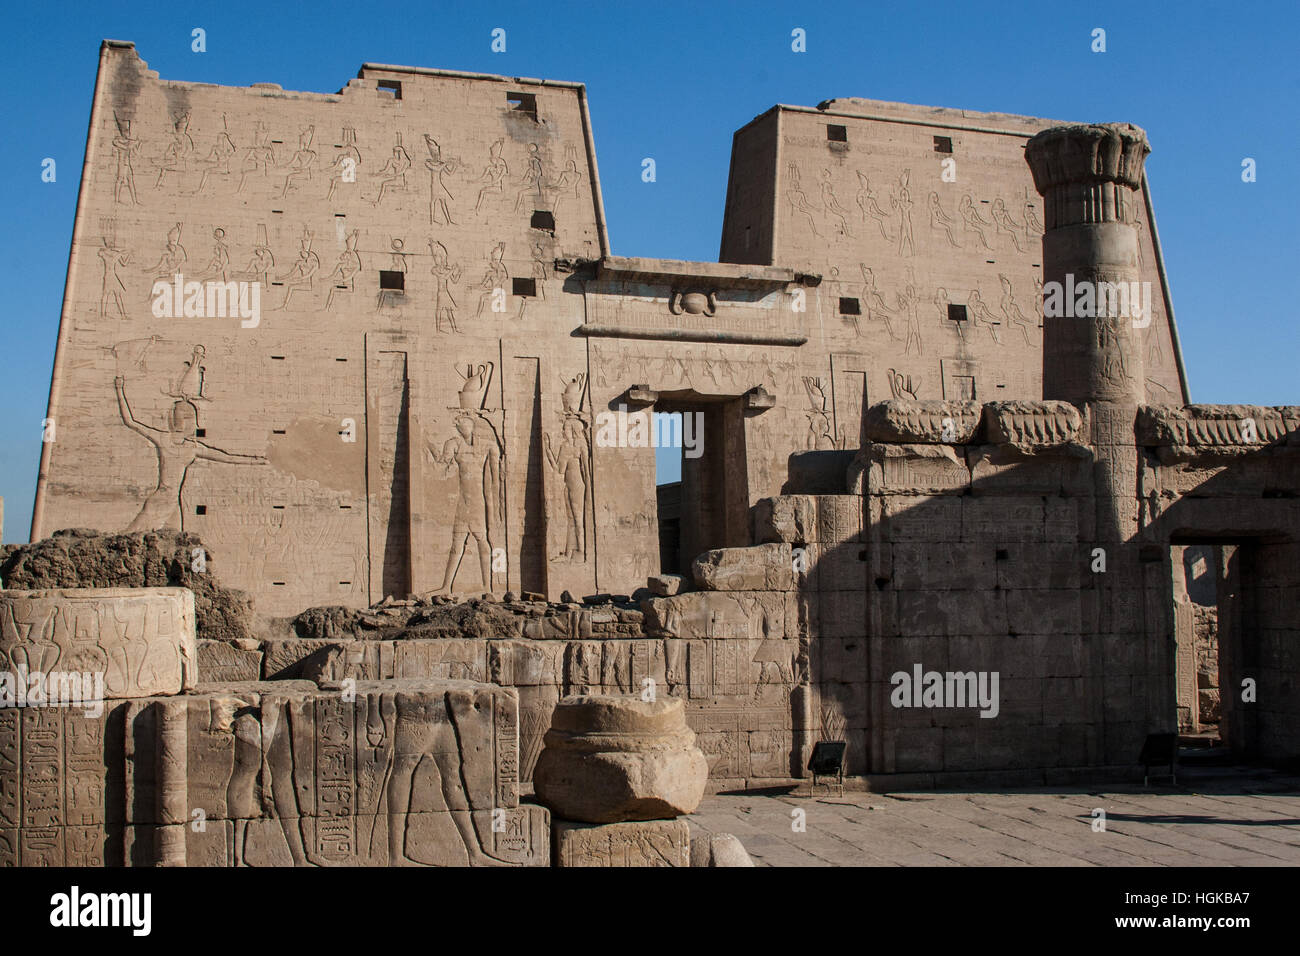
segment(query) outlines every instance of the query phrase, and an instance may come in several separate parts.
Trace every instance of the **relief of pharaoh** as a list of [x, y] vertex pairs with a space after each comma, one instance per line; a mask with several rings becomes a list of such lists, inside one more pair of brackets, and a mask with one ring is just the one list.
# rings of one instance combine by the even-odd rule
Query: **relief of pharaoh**
[[[193, 399], [199, 395], [195, 386], [192, 393], [185, 388], [191, 375], [187, 372], [178, 384], [180, 388], [171, 393], [175, 400], [168, 414], [166, 427], [160, 428], [139, 421], [130, 409], [122, 376], [117, 376], [114, 381], [121, 418], [126, 426], [149, 441], [154, 447], [158, 461], [158, 476], [156, 488], [148, 495], [140, 512], [127, 527], [126, 532], [146, 531], [165, 527], [183, 530], [181, 522], [181, 492], [190, 466], [197, 460], [234, 464], [267, 464], [266, 457], [230, 453], [201, 441], [197, 436], [198, 409]], [[199, 346], [190, 367], [196, 381], [202, 352]]]

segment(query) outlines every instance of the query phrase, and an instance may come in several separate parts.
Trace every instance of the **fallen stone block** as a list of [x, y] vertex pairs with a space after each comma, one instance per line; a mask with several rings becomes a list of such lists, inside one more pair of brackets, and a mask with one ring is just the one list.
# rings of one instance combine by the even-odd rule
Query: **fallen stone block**
[[670, 596], [678, 594], [682, 589], [685, 582], [680, 575], [662, 574], [649, 577], [647, 581], [647, 587], [651, 594], [657, 596]]
[[691, 568], [696, 586], [703, 590], [726, 591], [789, 590], [794, 588], [792, 549], [787, 543], [771, 543], [739, 548], [726, 548], [707, 551], [696, 558]]
[[691, 839], [690, 850], [690, 867], [754, 867], [753, 861], [737, 837], [727, 833], [717, 833]]
[[922, 400], [893, 399], [872, 405], [867, 411], [865, 424], [866, 438], [873, 442], [967, 444], [974, 440], [981, 422], [981, 403], [972, 401]]

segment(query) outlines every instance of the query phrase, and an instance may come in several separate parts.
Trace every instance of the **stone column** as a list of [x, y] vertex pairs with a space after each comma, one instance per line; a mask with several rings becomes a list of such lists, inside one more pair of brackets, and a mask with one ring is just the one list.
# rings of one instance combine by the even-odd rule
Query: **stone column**
[[1098, 543], [1130, 541], [1137, 532], [1137, 457], [1133, 429], [1137, 406], [1146, 400], [1141, 331], [1150, 322], [1149, 297], [1141, 293], [1136, 225], [1145, 158], [1150, 151], [1144, 130], [1128, 124], [1053, 127], [1034, 136], [1026, 146], [1026, 158], [1045, 203], [1044, 272], [1043, 398], [1069, 401], [1085, 408], [1097, 463], [1096, 538]]
[[1139, 562], [1138, 457], [1134, 428], [1138, 406], [1146, 401], [1141, 330], [1150, 323], [1150, 295], [1141, 288], [1136, 224], [1145, 159], [1150, 150], [1144, 131], [1127, 123], [1054, 127], [1036, 134], [1026, 145], [1026, 158], [1044, 202], [1043, 399], [1069, 401], [1081, 409], [1094, 458], [1092, 513], [1080, 515], [1080, 544], [1094, 555], [1097, 547], [1105, 553], [1106, 572], [1092, 574], [1092, 587], [1079, 594], [1085, 630], [1099, 646], [1093, 660], [1105, 660], [1092, 691], [1106, 699], [1102, 762], [1110, 764], [1135, 762], [1144, 735], [1162, 728], [1171, 707], [1155, 700], [1169, 685], [1161, 662], [1167, 659], [1166, 635], [1147, 634], [1145, 575]]
[[[1060, 399], [1077, 403], [1095, 401], [1137, 404], [1145, 400], [1141, 329], [1151, 320], [1147, 313], [1135, 316], [1123, 297], [1139, 282], [1138, 235], [1134, 224], [1141, 201], [1136, 192], [1142, 185], [1144, 159], [1151, 152], [1143, 129], [1127, 124], [1052, 127], [1032, 137], [1025, 150], [1036, 187], [1045, 200], [1044, 271], [1044, 399]], [[1060, 296], [1053, 302], [1053, 283], [1060, 283]]]

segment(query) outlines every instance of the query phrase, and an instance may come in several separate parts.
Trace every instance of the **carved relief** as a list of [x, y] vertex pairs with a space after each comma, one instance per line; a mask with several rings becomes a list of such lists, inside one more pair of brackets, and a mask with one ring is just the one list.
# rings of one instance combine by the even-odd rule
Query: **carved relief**
[[509, 167], [502, 155], [504, 147], [504, 139], [498, 139], [489, 148], [489, 160], [479, 181], [484, 184], [479, 189], [475, 205], [475, 212], [480, 211], [485, 199], [490, 196], [500, 196], [503, 192], [505, 182], [509, 175]]
[[314, 278], [320, 270], [320, 259], [312, 249], [313, 236], [304, 225], [300, 241], [300, 246], [298, 258], [287, 272], [278, 277], [283, 283], [285, 290], [285, 297], [280, 307], [287, 310], [295, 291], [312, 292]]
[[429, 156], [425, 161], [425, 166], [430, 172], [430, 204], [429, 211], [431, 224], [454, 225], [451, 215], [451, 204], [454, 198], [447, 184], [447, 179], [455, 175], [462, 165], [459, 159], [443, 157], [441, 146], [426, 132], [424, 139]]
[[505, 452], [499, 433], [483, 406], [494, 369], [492, 362], [469, 367], [462, 377], [463, 383], [453, 421], [456, 435], [444, 442], [440, 450], [430, 446], [428, 450], [431, 460], [443, 468], [443, 477], [457, 476], [457, 492], [450, 547], [443, 582], [437, 593], [450, 593], [471, 537], [477, 546], [482, 590], [492, 591], [492, 542], [489, 529], [497, 526], [503, 510], [501, 471]]
[[786, 194], [787, 200], [790, 204], [792, 215], [801, 215], [807, 219], [810, 228], [814, 235], [820, 237], [820, 233], [816, 229], [814, 214], [816, 210], [810, 203], [800, 184], [800, 173], [797, 164], [791, 163], [788, 166], [788, 184]]
[[114, 113], [114, 119], [117, 132], [112, 141], [115, 164], [114, 197], [115, 203], [122, 203], [124, 191], [131, 205], [139, 204], [135, 188], [133, 160], [141, 149], [142, 141], [131, 136], [131, 121], [122, 119]]
[[105, 234], [101, 239], [101, 245], [96, 254], [100, 260], [102, 272], [99, 306], [99, 314], [101, 318], [108, 318], [110, 302], [121, 319], [127, 319], [124, 303], [125, 285], [117, 270], [131, 262], [129, 254], [117, 247], [113, 238]]
[[587, 558], [587, 516], [590, 481], [590, 457], [589, 414], [583, 409], [586, 393], [586, 375], [579, 374], [566, 382], [562, 395], [561, 437], [559, 447], [555, 446], [549, 433], [544, 434], [544, 450], [548, 464], [560, 476], [565, 510], [565, 542], [563, 551], [552, 557], [553, 561], [585, 562]]
[[286, 197], [291, 186], [295, 185], [296, 181], [303, 180], [310, 181], [317, 157], [317, 153], [311, 148], [314, 140], [314, 126], [310, 126], [300, 132], [298, 148], [288, 162], [284, 182], [280, 194], [281, 198]]
[[1038, 328], [1038, 321], [1032, 320], [1023, 313], [1015, 299], [1010, 279], [1005, 274], [999, 273], [999, 280], [1002, 290], [1002, 296], [1000, 302], [1000, 308], [1009, 328], [1014, 324], [1020, 328], [1026, 345], [1031, 347], [1035, 344], [1029, 333], [1030, 328]]
[[184, 265], [187, 260], [187, 253], [181, 241], [183, 228], [183, 223], [177, 222], [168, 232], [163, 251], [158, 262], [149, 270], [152, 275], [150, 286], [157, 281], [172, 281], [175, 275], [183, 273]]
[[519, 212], [523, 207], [525, 200], [531, 197], [536, 204], [535, 208], [545, 208], [545, 187], [546, 179], [542, 160], [537, 143], [528, 143], [525, 162], [525, 171], [520, 180], [520, 187], [517, 193], [514, 211]]
[[976, 235], [981, 247], [985, 250], [991, 251], [985, 230], [991, 225], [981, 217], [970, 194], [966, 194], [959, 203], [958, 215], [962, 219], [964, 232], [972, 232]]
[[904, 355], [916, 353], [917, 357], [925, 353], [921, 338], [921, 330], [918, 311], [919, 307], [919, 299], [915, 285], [909, 282], [902, 292], [897, 293], [898, 310], [906, 316], [907, 328]]
[[225, 240], [225, 229], [218, 227], [212, 233], [214, 243], [212, 257], [197, 278], [203, 281], [214, 280], [226, 281], [230, 263], [230, 252]]
[[401, 133], [396, 133], [396, 141], [391, 155], [383, 167], [378, 171], [379, 187], [376, 197], [371, 201], [373, 206], [378, 206], [382, 201], [387, 190], [406, 186], [406, 174], [412, 164], [412, 160], [402, 144]]
[[171, 138], [160, 159], [156, 161], [159, 171], [154, 186], [155, 190], [162, 186], [167, 173], [174, 172], [183, 175], [188, 169], [189, 163], [195, 149], [193, 141], [189, 134], [190, 112], [187, 110], [174, 116]]
[[978, 288], [970, 292], [968, 300], [968, 312], [970, 316], [973, 328], [986, 327], [995, 344], [1003, 344], [998, 330], [999, 322], [983, 300]]
[[1018, 234], [1023, 226], [1012, 219], [1006, 207], [1004, 200], [999, 197], [994, 199], [991, 213], [996, 229], [997, 234], [1006, 235], [1012, 242], [1018, 252], [1024, 252], [1019, 240]]
[[142, 531], [165, 528], [183, 529], [181, 509], [181, 493], [189, 468], [197, 460], [231, 464], [267, 464], [265, 457], [228, 453], [197, 438], [198, 408], [196, 400], [200, 399], [202, 346], [197, 346], [186, 370], [173, 386], [171, 394], [175, 399], [164, 427], [160, 428], [140, 421], [133, 415], [128, 402], [124, 377], [118, 375], [114, 382], [121, 419], [126, 426], [149, 441], [157, 451], [158, 475], [156, 487], [147, 497], [140, 512], [125, 530]]
[[832, 431], [830, 415], [830, 398], [827, 392], [827, 383], [819, 377], [803, 376], [803, 382], [810, 403], [811, 411], [807, 413], [809, 425], [806, 446], [808, 450], [827, 450], [836, 448], [836, 444]]
[[888, 380], [892, 398], [897, 399], [902, 399], [906, 398], [914, 400], [919, 399], [919, 392], [921, 384], [920, 376], [905, 375], [901, 372], [891, 368], [888, 372]]
[[330, 310], [336, 297], [340, 292], [350, 295], [354, 292], [355, 277], [362, 267], [361, 260], [356, 248], [359, 238], [359, 231], [355, 229], [345, 238], [345, 249], [340, 255], [334, 270], [325, 278], [330, 286], [325, 309]]
[[860, 270], [864, 280], [861, 299], [868, 321], [878, 318], [883, 321], [891, 341], [898, 341], [891, 320], [891, 312], [886, 305], [883, 297], [876, 287], [874, 273], [864, 263], [860, 263]]
[[232, 175], [231, 163], [238, 150], [229, 134], [226, 115], [222, 114], [222, 130], [217, 135], [208, 156], [197, 161], [203, 167], [199, 182], [193, 192], [194, 195], [201, 194], [210, 176], [218, 176], [227, 179]]
[[691, 291], [684, 294], [676, 289], [672, 289], [669, 298], [669, 310], [674, 315], [679, 315], [684, 312], [695, 315], [715, 316], [717, 309], [716, 291], [711, 290], [706, 293], [698, 291]]
[[331, 167], [332, 171], [328, 193], [326, 197], [327, 201], [333, 199], [338, 186], [342, 184], [356, 184], [358, 171], [362, 161], [360, 152], [356, 144], [356, 130], [351, 127], [342, 127], [341, 137], [343, 141]]
[[262, 123], [258, 122], [255, 128], [253, 144], [246, 148], [241, 164], [241, 178], [235, 193], [242, 193], [251, 174], [260, 173], [264, 180], [268, 175], [271, 169], [275, 164], [274, 149], [270, 141], [270, 134]]
[[910, 168], [904, 170], [900, 177], [897, 192], [891, 191], [891, 207], [899, 213], [899, 229], [898, 252], [900, 256], [912, 256], [915, 252], [912, 228], [911, 210], [913, 203], [909, 190]]
[[509, 273], [504, 263], [505, 242], [498, 242], [490, 252], [488, 265], [480, 285], [482, 290], [475, 315], [478, 317], [482, 315], [485, 305], [490, 306], [494, 298], [504, 296], [509, 279]]
[[270, 274], [275, 265], [275, 260], [268, 243], [267, 230], [265, 224], [259, 223], [257, 226], [254, 250], [244, 271], [238, 275], [247, 280], [259, 282], [264, 288], [268, 287]]
[[823, 207], [827, 218], [827, 222], [832, 226], [832, 231], [844, 237], [853, 238], [852, 234], [848, 227], [847, 221], [848, 213], [841, 205], [835, 195], [830, 170], [823, 169], [819, 185]]
[[886, 229], [886, 215], [880, 206], [871, 188], [869, 180], [861, 171], [856, 171], [860, 186], [856, 195], [855, 200], [861, 211], [864, 224], [869, 219], [875, 221], [883, 238], [888, 242], [893, 242], [893, 238]]
[[451, 283], [460, 281], [460, 264], [451, 263], [446, 245], [429, 238], [429, 254], [434, 260], [428, 271], [433, 273], [435, 285], [433, 296], [433, 324], [435, 332], [461, 332], [456, 323], [456, 300], [451, 293]]
[[928, 198], [929, 210], [929, 224], [931, 229], [943, 231], [950, 245], [955, 248], [960, 248], [960, 244], [952, 233], [952, 226], [956, 223], [942, 208], [937, 192], [931, 191]]
[[[12, 590], [0, 594], [0, 667], [24, 680], [38, 673], [47, 675], [56, 670], [68, 673], [102, 673], [104, 699], [144, 697], [154, 694], [176, 694], [194, 684], [197, 653], [194, 636], [193, 595], [180, 588]], [[63, 701], [66, 707], [82, 701]], [[41, 708], [21, 708], [28, 713]], [[86, 724], [98, 722], [87, 717]]]
[[561, 199], [569, 197], [570, 192], [575, 200], [581, 198], [581, 184], [584, 177], [578, 167], [577, 152], [573, 143], [565, 143], [565, 165], [558, 176], [548, 184], [554, 196], [554, 204], [557, 211]]
[[[390, 241], [390, 261], [389, 270], [398, 274], [402, 277], [402, 285], [404, 290], [407, 271], [407, 254], [404, 250], [404, 240], [394, 236]], [[404, 293], [391, 289], [381, 288], [378, 293], [376, 311], [381, 313], [387, 304], [395, 301], [400, 302]], [[438, 299], [435, 298], [435, 317], [437, 314]]]

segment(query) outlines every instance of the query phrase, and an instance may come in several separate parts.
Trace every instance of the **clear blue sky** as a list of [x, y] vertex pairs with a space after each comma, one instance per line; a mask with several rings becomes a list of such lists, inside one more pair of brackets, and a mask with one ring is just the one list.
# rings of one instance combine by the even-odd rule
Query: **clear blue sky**
[[[163, 78], [237, 85], [267, 80], [295, 90], [335, 92], [366, 60], [586, 82], [613, 249], [616, 254], [710, 260], [717, 255], [732, 132], [776, 102], [811, 105], [830, 97], [856, 96], [1083, 121], [1130, 121], [1146, 127], [1153, 145], [1148, 171], [1194, 401], [1297, 405], [1297, 303], [1287, 279], [1296, 277], [1300, 78], [1300, 5], [1289, 3], [824, 2], [820, 3], [595, 2], [391, 3], [144, 3], [22, 4], [6, 9], [6, 79], [0, 100], [8, 146], [1, 152], [6, 217], [1, 239], [9, 278], [0, 325], [0, 493], [5, 499], [4, 541], [26, 541], [99, 43], [105, 37], [135, 41], [140, 54]], [[792, 53], [789, 34], [797, 26], [807, 31], [807, 53]], [[507, 29], [507, 53], [490, 52], [490, 31]], [[641, 159], [656, 158], [658, 182], [641, 182]], [[1107, 30], [1107, 53], [1091, 53], [1091, 30]], [[41, 161], [57, 159], [57, 183], [41, 183]], [[1242, 158], [1257, 160], [1258, 182], [1241, 182]], [[207, 53], [191, 53], [192, 28], [206, 29]]]

